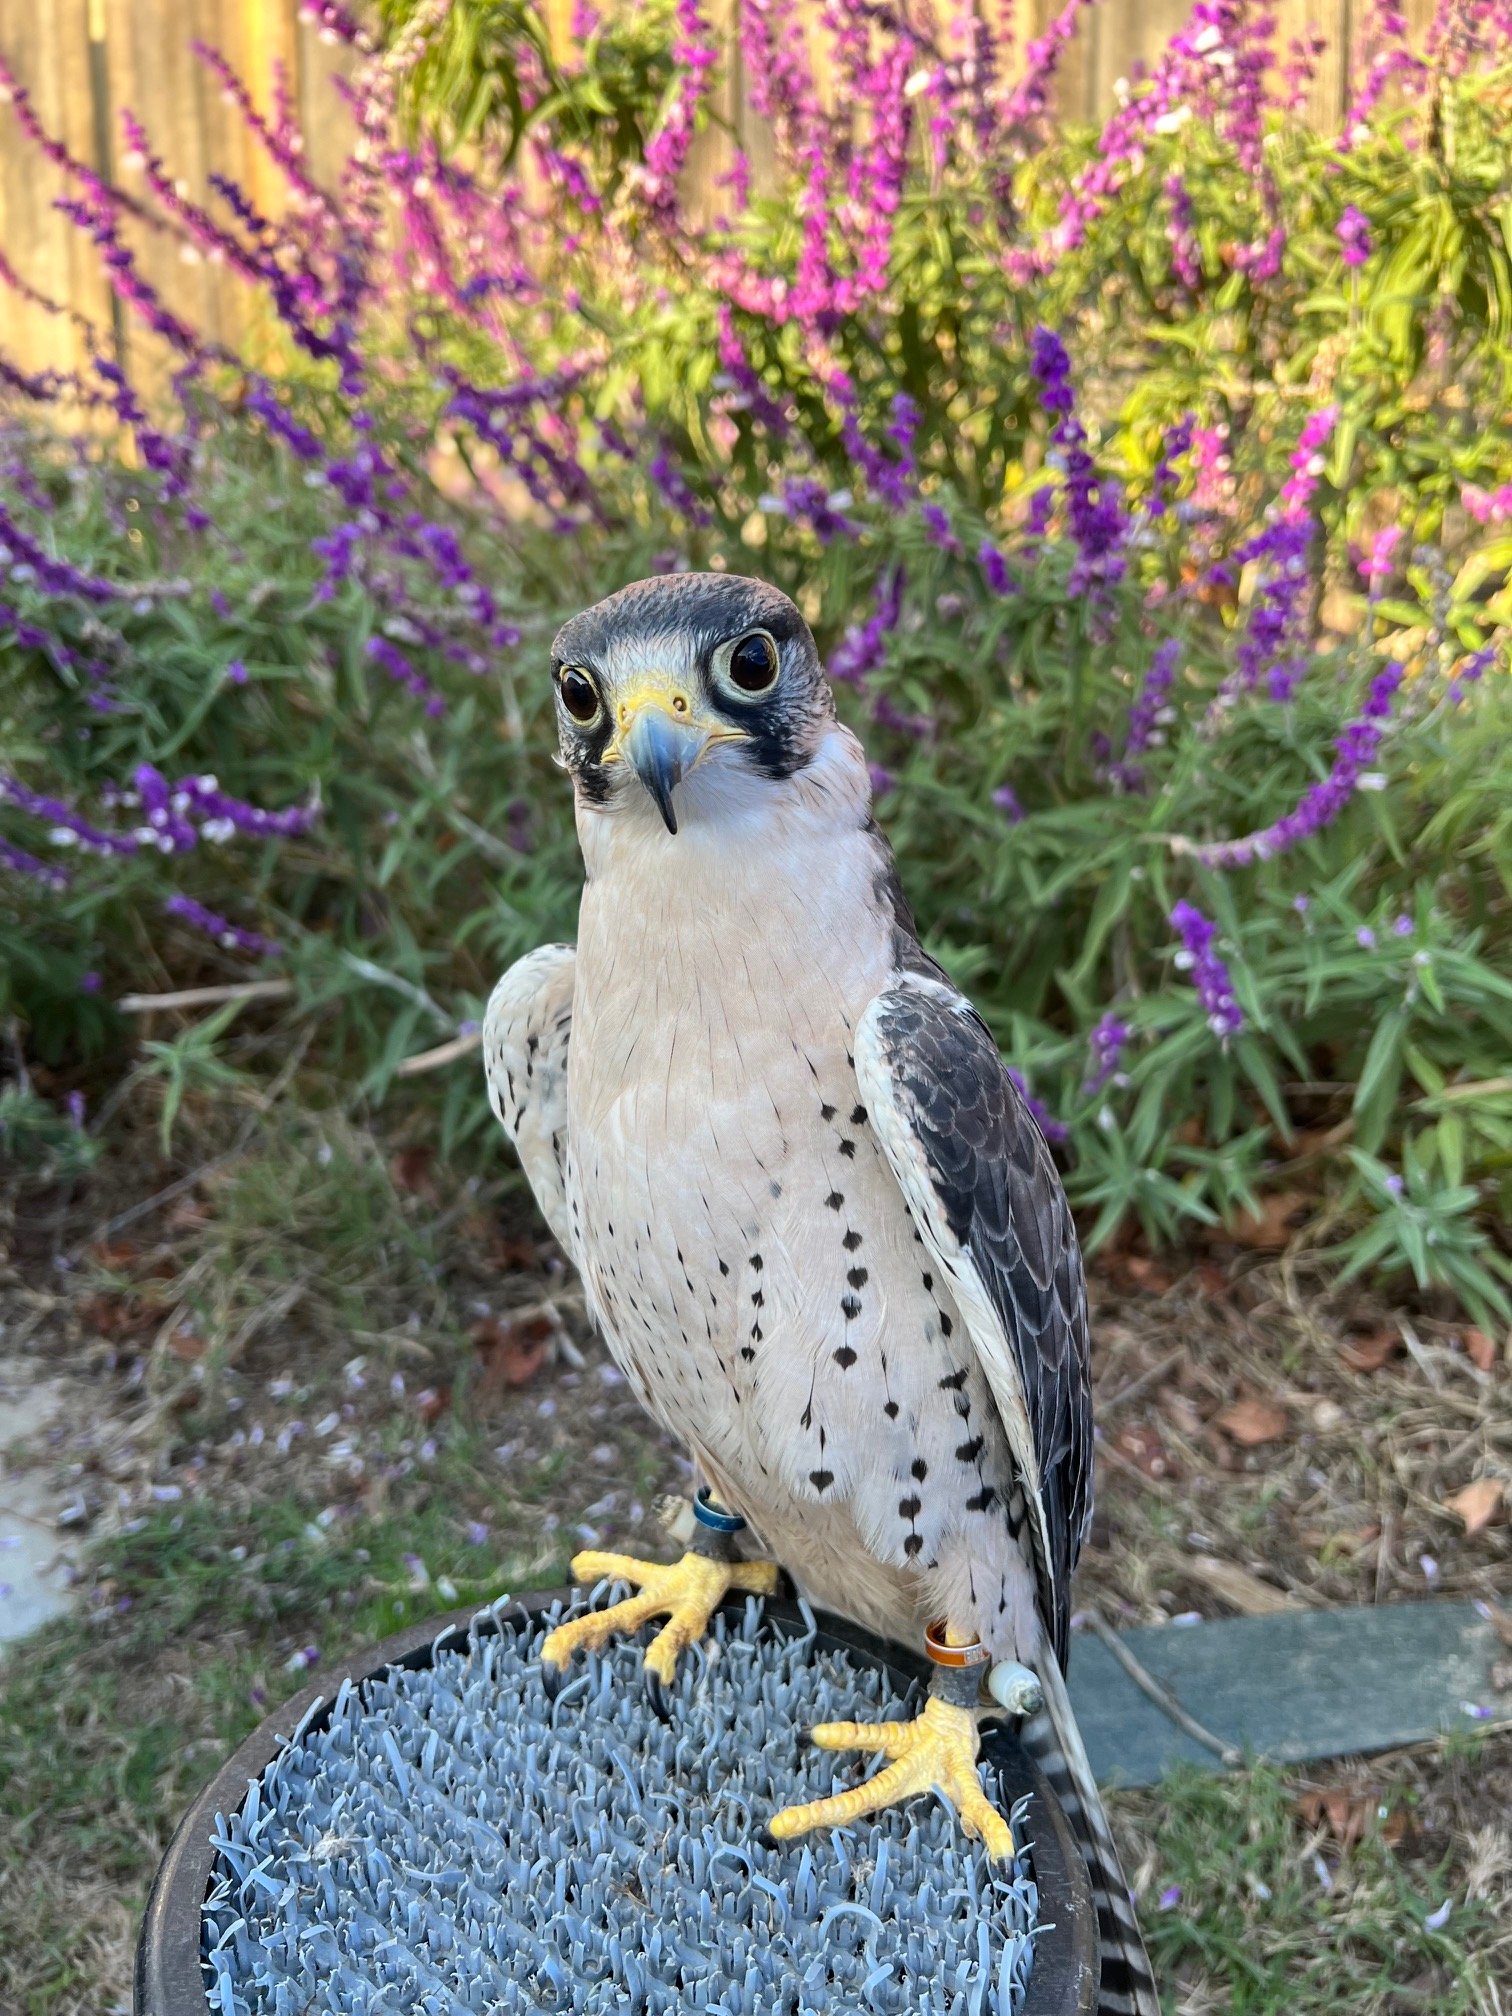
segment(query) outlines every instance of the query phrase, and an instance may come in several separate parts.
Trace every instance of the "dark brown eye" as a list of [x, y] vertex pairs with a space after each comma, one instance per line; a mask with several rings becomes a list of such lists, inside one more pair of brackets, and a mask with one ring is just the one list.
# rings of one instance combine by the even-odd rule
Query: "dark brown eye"
[[778, 657], [774, 641], [763, 632], [754, 632], [738, 641], [731, 650], [728, 662], [728, 675], [731, 683], [744, 693], [754, 694], [766, 691], [775, 681], [778, 670]]
[[572, 719], [580, 725], [589, 725], [600, 712], [599, 695], [592, 679], [581, 668], [569, 666], [562, 669], [558, 677], [558, 688], [564, 708]]

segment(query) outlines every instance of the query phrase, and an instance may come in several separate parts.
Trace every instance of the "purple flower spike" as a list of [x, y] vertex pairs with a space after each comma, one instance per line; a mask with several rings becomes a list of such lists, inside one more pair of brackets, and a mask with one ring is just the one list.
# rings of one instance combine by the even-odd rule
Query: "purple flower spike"
[[1391, 662], [1373, 679], [1362, 713], [1347, 725], [1335, 741], [1335, 760], [1327, 775], [1309, 788], [1292, 811], [1267, 828], [1238, 839], [1197, 847], [1193, 853], [1205, 866], [1226, 869], [1248, 866], [1282, 853], [1334, 822], [1366, 779], [1366, 768], [1378, 750], [1403, 674], [1401, 665]]
[[993, 594], [1003, 596], [1015, 592], [1017, 585], [1011, 574], [1005, 557], [1001, 551], [990, 539], [984, 538], [978, 549], [977, 558], [986, 585]]
[[1020, 801], [1012, 785], [1005, 782], [994, 789], [992, 796], [992, 804], [1003, 813], [1009, 824], [1021, 823], [1025, 815]]
[[677, 207], [677, 183], [693, 140], [697, 112], [711, 82], [709, 73], [719, 62], [718, 52], [696, 0], [680, 0], [676, 10], [677, 37], [671, 55], [680, 72], [666, 114], [645, 148], [642, 171], [642, 187], [649, 209], [663, 216], [673, 216]]
[[1163, 726], [1171, 717], [1170, 695], [1174, 685], [1180, 651], [1180, 640], [1172, 638], [1162, 644], [1154, 655], [1139, 692], [1130, 707], [1123, 760], [1113, 770], [1115, 781], [1127, 790], [1136, 791], [1143, 788], [1144, 777], [1142, 767], [1134, 760], [1164, 741]]
[[428, 711], [441, 700], [431, 683], [388, 638], [376, 634], [367, 639], [366, 654], [386, 672], [388, 676], [414, 696], [424, 701]]
[[[1031, 347], [1031, 367], [1042, 388], [1042, 405], [1057, 421], [1050, 438], [1062, 457], [1068, 525], [1079, 553], [1068, 582], [1068, 591], [1074, 598], [1095, 587], [1109, 587], [1123, 577], [1126, 562], [1121, 550], [1128, 527], [1116, 487], [1100, 476], [1088, 448], [1086, 432], [1075, 416], [1069, 357], [1062, 340], [1052, 331], [1042, 326], [1036, 330]], [[1040, 499], [1049, 513], [1048, 491], [1036, 494], [1031, 517], [1031, 531], [1043, 530]]]
[[663, 446], [648, 465], [648, 473], [670, 509], [693, 524], [706, 525], [711, 522], [710, 513], [699, 501], [687, 479], [673, 463], [669, 451]]
[[55, 892], [61, 892], [69, 886], [71, 879], [67, 871], [53, 864], [43, 861], [0, 836], [0, 868], [33, 879]]
[[897, 624], [901, 611], [904, 576], [901, 568], [895, 568], [879, 586], [877, 606], [865, 623], [848, 627], [840, 644], [831, 655], [829, 669], [833, 679], [863, 687], [870, 675], [885, 659], [887, 638]]
[[1342, 261], [1348, 267], [1360, 267], [1370, 258], [1372, 244], [1368, 218], [1352, 203], [1343, 212], [1336, 227], [1336, 234], [1341, 250]]
[[1065, 1124], [1057, 1120], [1031, 1091], [1022, 1073], [1013, 1066], [1007, 1066], [1007, 1073], [1024, 1102], [1047, 1144], [1054, 1146], [1065, 1143], [1069, 1138], [1070, 1130]]
[[950, 555], [959, 557], [963, 550], [954, 531], [946, 508], [936, 503], [927, 502], [921, 505], [921, 516], [926, 532], [932, 543]]
[[91, 576], [49, 553], [23, 529], [4, 507], [0, 505], [0, 565], [10, 569], [12, 580], [19, 584], [28, 579], [48, 595], [74, 597], [97, 605], [122, 598], [129, 590], [111, 582]]
[[1074, 398], [1070, 382], [1071, 372], [1070, 359], [1063, 342], [1055, 332], [1042, 325], [1034, 333], [1031, 345], [1031, 368], [1042, 387], [1042, 403], [1046, 412], [1060, 418], [1068, 416], [1073, 412]]
[[166, 899], [163, 906], [165, 913], [188, 923], [227, 949], [238, 951], [252, 957], [275, 957], [283, 950], [278, 942], [259, 933], [239, 926], [186, 895], [175, 894]]
[[1131, 1027], [1112, 1011], [1107, 1011], [1095, 1026], [1089, 1037], [1090, 1072], [1081, 1089], [1089, 1096], [1097, 1095], [1119, 1072], [1123, 1053], [1132, 1035]]
[[1225, 1039], [1242, 1031], [1244, 1016], [1237, 1002], [1228, 968], [1215, 949], [1218, 927], [1184, 899], [1175, 905], [1168, 919], [1182, 941], [1176, 956], [1177, 967], [1189, 972], [1213, 1033]]
[[87, 852], [109, 856], [126, 856], [136, 853], [139, 842], [135, 836], [110, 833], [98, 827], [60, 800], [31, 791], [14, 778], [0, 774], [0, 802], [8, 802], [35, 818], [45, 821], [50, 829], [49, 838], [55, 846], [76, 846]]

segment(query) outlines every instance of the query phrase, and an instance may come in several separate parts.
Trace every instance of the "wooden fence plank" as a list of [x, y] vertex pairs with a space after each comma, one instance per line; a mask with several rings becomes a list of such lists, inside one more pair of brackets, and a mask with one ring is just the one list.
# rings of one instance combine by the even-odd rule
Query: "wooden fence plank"
[[[82, 158], [103, 167], [102, 137], [118, 179], [136, 191], [143, 183], [123, 167], [120, 110], [127, 105], [145, 122], [154, 149], [194, 197], [205, 197], [209, 171], [237, 180], [260, 209], [276, 212], [286, 197], [281, 176], [226, 104], [214, 79], [188, 50], [195, 35], [219, 47], [245, 80], [258, 106], [270, 109], [274, 59], [288, 66], [311, 173], [329, 188], [338, 184], [351, 140], [351, 122], [332, 80], [352, 67], [352, 54], [297, 18], [298, 0], [0, 0], [0, 45], [34, 95], [39, 114]], [[52, 207], [63, 179], [23, 141], [12, 114], [0, 106], [0, 243], [23, 277], [110, 331], [111, 307], [94, 250]], [[1191, 0], [1101, 0], [1084, 8], [1077, 37], [1062, 54], [1055, 99], [1067, 117], [1105, 117], [1120, 79], [1153, 60], [1188, 14]], [[225, 268], [187, 261], [174, 238], [132, 227], [126, 233], [146, 276], [172, 306], [213, 339], [260, 353], [269, 337], [268, 312], [252, 289]], [[1278, 58], [1284, 65], [1292, 38], [1318, 32], [1330, 38], [1307, 95], [1307, 115], [1323, 128], [1335, 128], [1349, 98], [1351, 41], [1360, 41], [1372, 0], [1274, 0]], [[735, 135], [748, 155], [757, 187], [770, 179], [770, 139], [751, 107], [744, 57], [734, 48], [717, 106], [728, 130], [709, 130], [696, 141], [687, 176], [696, 215], [713, 215], [726, 200], [717, 180], [729, 169]], [[0, 350], [26, 369], [81, 362], [88, 346], [68, 325], [19, 301], [0, 290]], [[1003, 41], [1002, 73], [1018, 75], [1026, 46], [1055, 20], [1062, 0], [975, 0]], [[822, 95], [832, 104], [839, 90], [816, 0], [803, 0], [800, 19]], [[138, 325], [130, 334], [131, 354], [160, 384], [169, 362]], [[571, 0], [546, 0], [554, 41], [570, 43]], [[737, 0], [707, 0], [712, 18], [734, 45]], [[1431, 15], [1435, 0], [1405, 0], [1415, 38]], [[98, 83], [91, 81], [91, 33], [104, 58]]]
[[[78, 190], [23, 136], [12, 110], [0, 107], [0, 243], [15, 270], [37, 290], [92, 321], [104, 337], [110, 329], [109, 294], [92, 248], [54, 206], [58, 197]], [[92, 161], [94, 112], [90, 78], [89, 0], [55, 0], [41, 6], [6, 0], [0, 11], [0, 43], [44, 126], [79, 159]], [[24, 370], [72, 369], [88, 359], [89, 341], [67, 320], [20, 301], [8, 289], [0, 290], [0, 349]]]

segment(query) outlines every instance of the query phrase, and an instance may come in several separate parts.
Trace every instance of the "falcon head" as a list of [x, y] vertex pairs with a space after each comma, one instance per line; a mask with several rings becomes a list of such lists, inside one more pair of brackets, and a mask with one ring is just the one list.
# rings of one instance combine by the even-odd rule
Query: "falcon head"
[[723, 573], [666, 575], [632, 584], [567, 622], [555, 638], [551, 653], [561, 752], [581, 804], [613, 812], [659, 815], [670, 834], [678, 832], [679, 818], [755, 781], [791, 778], [813, 761], [836, 714], [811, 631], [790, 599], [766, 583]]

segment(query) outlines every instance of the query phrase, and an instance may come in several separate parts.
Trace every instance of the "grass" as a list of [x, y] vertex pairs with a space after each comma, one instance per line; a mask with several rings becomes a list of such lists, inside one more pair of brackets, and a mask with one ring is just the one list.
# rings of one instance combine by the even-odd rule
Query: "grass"
[[[1261, 1767], [1229, 1780], [1183, 1772], [1152, 1793], [1123, 1796], [1118, 1805], [1124, 1841], [1154, 1862], [1159, 1884], [1143, 1913], [1153, 1960], [1166, 1987], [1181, 1984], [1176, 2006], [1187, 2012], [1224, 2009], [1256, 2016], [1349, 2011], [1349, 2016], [1432, 2008], [1443, 2016], [1481, 2016], [1500, 2009], [1497, 1984], [1505, 1981], [1512, 1935], [1506, 1916], [1505, 1864], [1475, 1867], [1487, 1849], [1476, 1828], [1456, 1833], [1425, 1814], [1419, 1758], [1388, 1764], [1363, 1796], [1372, 1802], [1363, 1837], [1344, 1854], [1337, 1838], [1299, 1813], [1301, 1776]], [[1475, 1772], [1512, 1757], [1507, 1745], [1470, 1742], [1460, 1747], [1460, 1763]], [[1389, 1834], [1406, 1825], [1407, 1845], [1391, 1845]], [[1452, 1904], [1444, 1923], [1436, 1922], [1446, 1900]]]
[[[507, 1183], [495, 1191], [457, 1185], [419, 1156], [330, 1114], [280, 1105], [246, 1137], [243, 1109], [188, 1097], [171, 1167], [152, 1162], [158, 1114], [127, 1111], [124, 1135], [87, 1183], [39, 1213], [22, 1192], [13, 1226], [17, 1266], [0, 1280], [0, 1319], [25, 1307], [50, 1375], [64, 1377], [77, 1403], [68, 1439], [48, 1460], [80, 1468], [94, 1518], [79, 1613], [14, 1650], [0, 1668], [0, 2007], [14, 2016], [106, 2016], [129, 2007], [130, 1954], [148, 1882], [178, 1817], [218, 1763], [276, 1701], [400, 1625], [500, 1592], [565, 1580], [569, 1555], [587, 1540], [665, 1552], [651, 1507], [680, 1472], [585, 1332], [571, 1286]], [[1505, 2016], [1497, 1985], [1512, 1973], [1512, 1745], [1506, 1741], [1308, 1775], [1259, 1770], [1223, 1781], [1192, 1775], [1116, 1801], [1115, 1820], [1172, 2011]], [[1276, 1452], [1213, 1483], [1181, 1427], [1202, 1394], [1189, 1385], [1168, 1435], [1177, 1475], [1159, 1486], [1111, 1471], [1085, 1585], [1102, 1603], [1148, 1619], [1195, 1601], [1180, 1568], [1190, 1529], [1251, 1567], [1269, 1543], [1289, 1588], [1327, 1548], [1304, 1537], [1325, 1517]], [[1104, 1390], [1124, 1388], [1172, 1337], [1171, 1296], [1139, 1304], [1099, 1285]], [[494, 1377], [473, 1328], [537, 1317], [546, 1308], [581, 1345], [516, 1388]], [[1233, 1363], [1253, 1382], [1268, 1348], [1291, 1391], [1316, 1371], [1318, 1310], [1247, 1321]], [[1368, 1461], [1336, 1433], [1294, 1459], [1339, 1474], [1341, 1522], [1393, 1477], [1389, 1428]], [[1221, 1381], [1223, 1324], [1200, 1289], [1179, 1320], [1202, 1378]], [[125, 1235], [95, 1236], [121, 1206], [196, 1164], [203, 1180]], [[1349, 1849], [1298, 1800], [1341, 1784], [1373, 1820]], [[1330, 1601], [1358, 1598], [1378, 1569], [1348, 1550], [1322, 1572]], [[1492, 1560], [1439, 1542], [1446, 1580], [1470, 1590]], [[1158, 1386], [1109, 1422], [1160, 1420]], [[1461, 1392], [1452, 1432], [1474, 1419]]]

